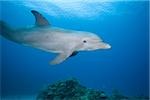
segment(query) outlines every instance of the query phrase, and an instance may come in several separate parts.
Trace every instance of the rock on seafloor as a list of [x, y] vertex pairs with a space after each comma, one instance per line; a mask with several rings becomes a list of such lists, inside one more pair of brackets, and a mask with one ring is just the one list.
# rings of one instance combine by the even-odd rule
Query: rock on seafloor
[[70, 79], [68, 80], [61, 81], [54, 83], [56, 84], [49, 85], [47, 88], [40, 92], [38, 96], [37, 95], [37, 100], [107, 100], [108, 98], [104, 92], [102, 91], [95, 90], [93, 89], [89, 89], [85, 87], [80, 84], [79, 83], [76, 79]]
[[125, 96], [117, 90], [114, 90], [112, 94], [112, 95], [109, 96], [105, 94], [105, 92], [98, 90], [91, 89], [87, 88], [86, 87], [81, 85], [76, 79], [69, 79], [67, 80], [59, 81], [51, 85], [49, 85], [43, 90], [38, 94], [37, 99], [38, 100], [150, 100], [149, 97], [143, 96], [131, 97]]

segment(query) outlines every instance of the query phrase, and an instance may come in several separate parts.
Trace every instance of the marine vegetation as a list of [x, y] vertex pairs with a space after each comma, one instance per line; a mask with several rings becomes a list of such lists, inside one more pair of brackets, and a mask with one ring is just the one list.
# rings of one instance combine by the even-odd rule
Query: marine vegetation
[[67, 80], [61, 81], [54, 83], [56, 84], [49, 85], [47, 88], [40, 92], [38, 96], [37, 95], [37, 100], [107, 100], [108, 97], [107, 96], [103, 91], [96, 90], [87, 88], [83, 86], [75, 79], [71, 79]]
[[48, 85], [46, 88], [41, 91], [40, 92], [37, 97], [37, 100], [149, 100], [149, 97], [142, 96], [132, 97], [123, 95], [119, 90], [114, 90], [111, 95], [106, 95], [106, 93], [105, 92], [101, 90], [97, 90], [89, 88], [86, 87], [80, 84], [78, 80], [73, 78], [74, 79], [71, 79], [59, 81], [53, 84]]

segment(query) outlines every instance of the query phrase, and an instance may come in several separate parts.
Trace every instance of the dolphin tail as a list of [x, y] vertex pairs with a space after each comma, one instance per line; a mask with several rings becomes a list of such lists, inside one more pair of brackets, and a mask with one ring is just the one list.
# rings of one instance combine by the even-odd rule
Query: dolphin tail
[[13, 31], [5, 22], [1, 21], [0, 22], [0, 35], [6, 38], [7, 39], [11, 40], [12, 39], [12, 35]]

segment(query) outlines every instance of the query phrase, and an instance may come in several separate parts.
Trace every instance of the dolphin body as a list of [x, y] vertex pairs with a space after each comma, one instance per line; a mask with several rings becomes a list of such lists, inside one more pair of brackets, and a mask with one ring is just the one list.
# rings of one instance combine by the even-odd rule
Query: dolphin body
[[45, 17], [44, 17], [38, 12], [34, 10], [31, 10], [32, 14], [34, 15], [36, 20], [35, 25], [34, 27], [20, 29], [16, 29], [16, 30], [11, 28], [5, 23], [2, 21], [0, 21], [0, 34], [4, 37], [8, 39], [17, 43], [36, 48], [46, 51], [55, 53], [59, 53], [58, 54], [55, 59], [51, 61], [51, 64], [58, 64], [62, 62], [68, 58], [75, 55], [80, 51], [88, 51], [100, 49], [108, 49], [112, 47], [108, 44], [103, 42], [101, 38], [96, 35], [96, 34], [88, 32], [78, 31], [64, 29], [62, 28], [52, 27]]

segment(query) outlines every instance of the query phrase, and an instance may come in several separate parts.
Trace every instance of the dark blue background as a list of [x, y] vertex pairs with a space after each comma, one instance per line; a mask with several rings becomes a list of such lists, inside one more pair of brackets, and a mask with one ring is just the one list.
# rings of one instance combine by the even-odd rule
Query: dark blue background
[[[12, 42], [5, 39], [1, 37], [1, 59], [2, 91], [2, 95], [10, 95], [23, 94], [28, 95], [36, 93], [45, 86], [50, 83], [57, 82], [55, 81], [60, 80], [67, 79], [73, 77], [78, 79], [84, 85], [90, 88], [93, 88], [103, 90], [108, 94], [113, 90], [116, 89], [127, 95], [148, 95], [148, 76], [149, 62], [148, 58], [149, 54], [148, 47], [149, 40], [148, 17], [148, 1], [143, 2], [113, 2], [116, 9], [116, 14], [101, 14], [97, 17], [90, 20], [85, 17], [85, 18], [67, 17], [61, 17], [57, 18], [54, 16], [49, 16], [45, 13], [42, 12], [51, 23], [54, 26], [78, 30], [93, 32], [102, 37], [103, 40], [110, 44], [113, 47], [109, 50], [103, 50], [88, 52], [80, 52], [77, 56], [70, 58], [62, 64], [54, 66], [49, 65], [49, 61], [55, 57], [55, 54], [45, 52], [32, 48], [23, 46]], [[24, 7], [26, 6], [17, 5], [13, 2], [1, 2], [0, 9], [1, 7], [1, 14], [0, 19], [8, 23], [12, 27], [16, 28], [34, 24], [34, 18], [30, 12], [31, 8]]]

